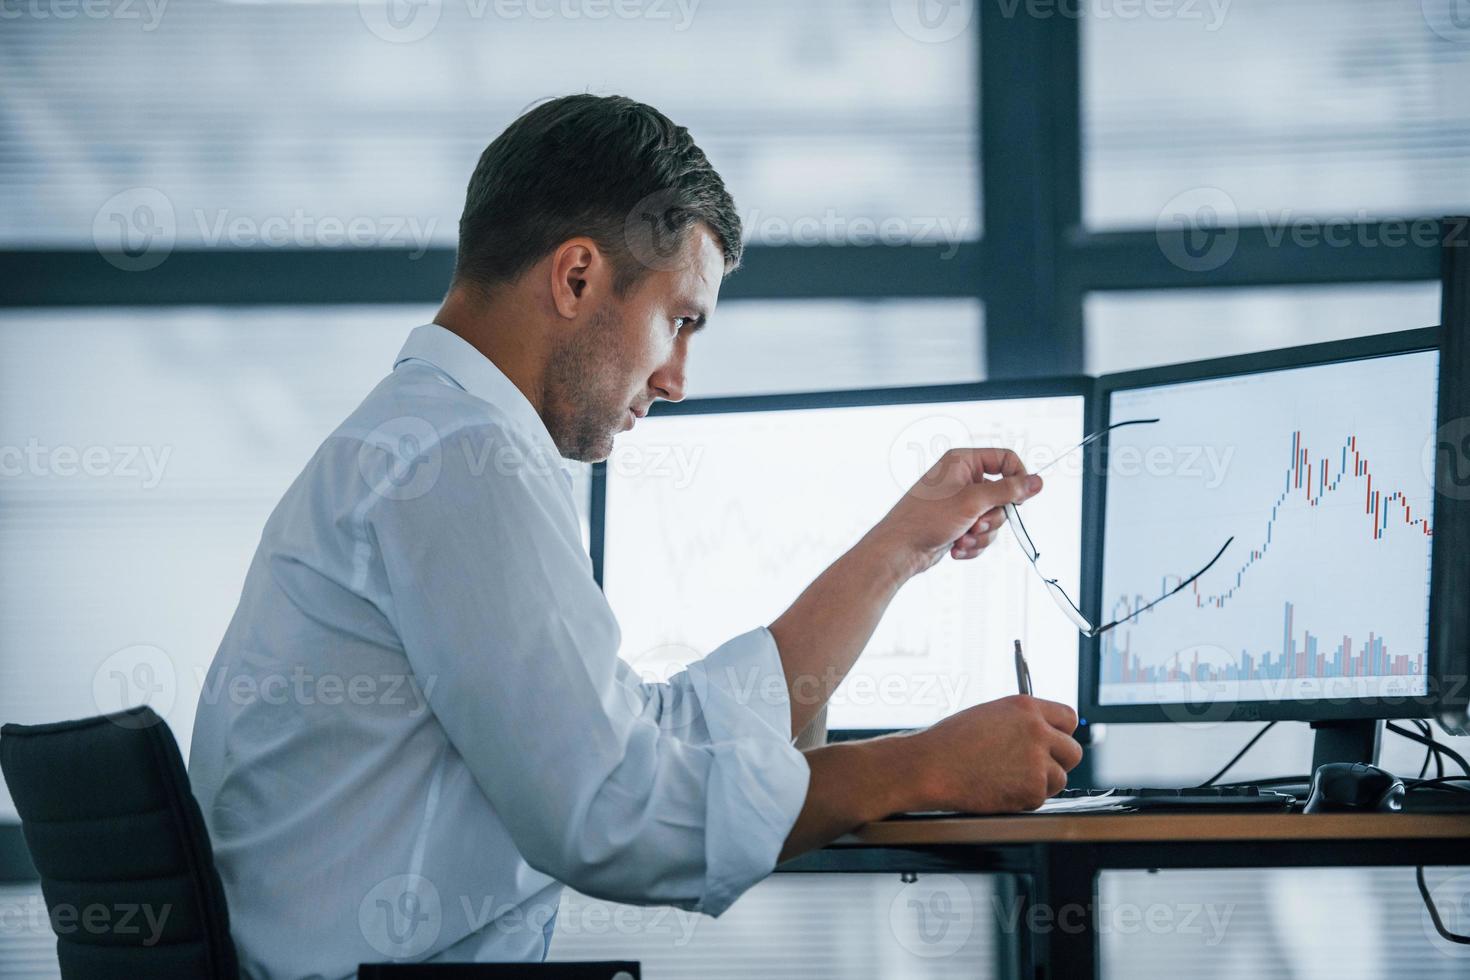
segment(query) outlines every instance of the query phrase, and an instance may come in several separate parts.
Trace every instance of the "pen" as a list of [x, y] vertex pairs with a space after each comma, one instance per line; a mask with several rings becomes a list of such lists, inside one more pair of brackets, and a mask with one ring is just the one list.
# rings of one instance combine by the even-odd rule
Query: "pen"
[[1015, 639], [1014, 644], [1014, 650], [1015, 666], [1019, 693], [1023, 695], [1029, 695], [1033, 694], [1029, 668], [1023, 653], [1020, 639]]

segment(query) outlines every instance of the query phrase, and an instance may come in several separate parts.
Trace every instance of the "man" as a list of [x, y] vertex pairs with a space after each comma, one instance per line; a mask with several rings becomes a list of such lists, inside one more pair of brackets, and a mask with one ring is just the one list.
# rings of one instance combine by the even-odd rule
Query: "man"
[[823, 844], [858, 824], [906, 809], [1019, 810], [1058, 792], [1081, 755], [1069, 707], [1022, 696], [974, 707], [919, 733], [798, 750], [792, 736], [812, 724], [902, 584], [943, 558], [973, 559], [995, 539], [1005, 502], [1021, 502], [1041, 488], [1009, 451], [951, 451], [776, 621], [732, 640], [665, 684], [642, 683], [618, 657], [619, 629], [592, 575], [563, 458], [599, 461], [656, 399], [682, 399], [687, 359], [741, 253], [739, 220], [721, 180], [686, 132], [650, 107], [625, 99], [573, 95], [525, 113], [485, 150], [469, 184], [454, 280], [434, 323], [414, 329], [390, 374], [322, 445], [270, 517], [199, 704], [190, 771], [215, 847], [245, 972], [256, 978], [350, 977], [359, 962], [389, 959], [537, 960], [546, 956], [562, 884], [615, 901], [669, 904], [717, 916], [780, 861]]

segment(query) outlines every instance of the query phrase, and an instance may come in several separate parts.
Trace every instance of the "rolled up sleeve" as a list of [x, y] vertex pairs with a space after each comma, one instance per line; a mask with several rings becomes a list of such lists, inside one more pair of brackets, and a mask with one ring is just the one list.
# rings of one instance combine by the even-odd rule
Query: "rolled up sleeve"
[[[764, 626], [731, 640], [672, 679], [670, 685], [689, 687], [701, 705], [707, 735], [713, 745], [748, 743], [761, 749], [757, 752], [730, 753], [717, 758], [715, 776], [710, 783], [708, 841], [720, 843], [707, 847], [709, 889], [699, 910], [716, 916], [771, 869], [805, 799], [809, 774], [804, 759], [791, 746], [789, 695], [775, 640]], [[788, 760], [799, 759], [799, 777]]]
[[641, 681], [632, 668], [620, 660], [618, 664], [619, 681], [642, 702], [642, 716], [667, 731], [682, 733], [687, 740], [696, 742], [725, 741], [745, 735], [756, 737], [768, 735], [767, 728], [781, 738], [791, 740], [789, 694], [775, 639], [764, 626], [734, 638], [664, 682]]
[[432, 459], [433, 485], [416, 495], [380, 494], [364, 509], [358, 530], [365, 547], [378, 553], [392, 606], [388, 611], [437, 719], [530, 865], [590, 895], [623, 902], [674, 905], [716, 916], [771, 870], [805, 798], [810, 771], [791, 743], [790, 710], [776, 646], [764, 628], [742, 635], [679, 674], [660, 692], [638, 683], [617, 657], [620, 631], [590, 572], [571, 500], [559, 476], [531, 465], [475, 467], [473, 460], [534, 457], [517, 432], [482, 424], [448, 433], [419, 451]]

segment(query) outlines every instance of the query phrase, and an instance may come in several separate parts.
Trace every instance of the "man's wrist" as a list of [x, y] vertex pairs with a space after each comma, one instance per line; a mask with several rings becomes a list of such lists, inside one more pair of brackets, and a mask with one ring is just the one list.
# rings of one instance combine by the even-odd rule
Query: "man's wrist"
[[880, 819], [895, 813], [931, 808], [921, 772], [916, 765], [916, 751], [920, 746], [910, 734], [896, 734], [851, 744], [864, 751], [868, 758], [867, 765], [876, 776], [872, 790], [872, 808], [868, 820]]
[[854, 549], [854, 553], [895, 592], [922, 570], [922, 560], [908, 545], [892, 538], [880, 524], [863, 537]]

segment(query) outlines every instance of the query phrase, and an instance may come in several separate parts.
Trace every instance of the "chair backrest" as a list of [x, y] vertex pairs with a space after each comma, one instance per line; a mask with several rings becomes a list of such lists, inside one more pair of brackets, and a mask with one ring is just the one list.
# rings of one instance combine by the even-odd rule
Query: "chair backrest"
[[58, 956], [63, 980], [146, 978], [161, 980], [239, 980], [237, 956], [229, 931], [227, 907], [207, 832], [176, 743], [164, 721], [146, 706], [90, 719], [30, 726], [7, 724], [0, 728], [0, 766], [13, 797], [57, 937]]

